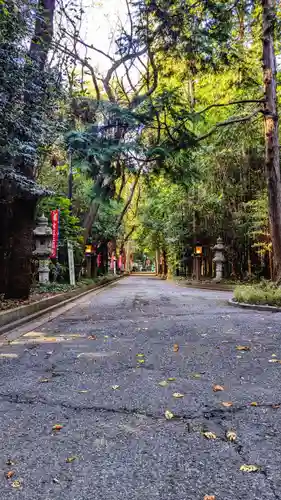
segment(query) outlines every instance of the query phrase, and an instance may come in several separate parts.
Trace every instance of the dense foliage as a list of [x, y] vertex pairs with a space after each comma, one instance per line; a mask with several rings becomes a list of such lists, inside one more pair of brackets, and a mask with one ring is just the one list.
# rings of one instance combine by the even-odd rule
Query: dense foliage
[[[87, 272], [95, 276], [98, 252], [102, 257], [101, 270], [106, 271], [110, 254], [127, 254], [127, 266], [133, 250], [156, 256], [158, 271], [194, 275], [192, 256], [196, 245], [203, 246], [202, 271], [207, 278], [213, 275], [212, 248], [220, 235], [226, 246], [226, 276], [232, 278], [277, 277], [280, 265], [278, 230], [280, 210], [278, 203], [281, 187], [277, 150], [271, 139], [270, 122], [278, 133], [278, 121], [269, 105], [271, 97], [274, 104], [274, 85], [266, 77], [266, 39], [271, 40], [270, 51], [280, 50], [273, 37], [278, 41], [280, 6], [271, 12], [267, 1], [194, 1], [136, 0], [127, 2], [127, 20], [116, 25], [111, 45], [116, 50], [108, 52], [87, 43], [83, 26], [88, 14], [78, 0], [40, 0], [32, 6], [25, 0], [17, 2], [2, 0], [0, 4], [0, 63], [1, 83], [0, 166], [1, 216], [3, 226], [0, 236], [1, 291], [8, 297], [27, 297], [31, 283], [32, 237], [36, 214], [43, 211], [49, 216], [51, 209], [60, 208], [61, 222], [59, 261], [67, 269], [67, 240], [74, 242], [76, 267], [81, 270], [85, 244], [94, 244], [95, 251], [87, 265]], [[94, 63], [97, 54], [103, 55], [109, 68], [101, 74]], [[274, 170], [277, 182], [270, 176]]]

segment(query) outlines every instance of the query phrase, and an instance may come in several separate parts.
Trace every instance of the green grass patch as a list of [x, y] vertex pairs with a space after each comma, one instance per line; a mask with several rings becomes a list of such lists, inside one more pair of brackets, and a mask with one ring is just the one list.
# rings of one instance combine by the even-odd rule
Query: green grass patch
[[256, 304], [276, 306], [281, 306], [281, 288], [272, 282], [267, 281], [263, 281], [257, 284], [247, 285], [241, 285], [237, 286], [234, 290], [234, 297], [236, 301], [241, 303]]

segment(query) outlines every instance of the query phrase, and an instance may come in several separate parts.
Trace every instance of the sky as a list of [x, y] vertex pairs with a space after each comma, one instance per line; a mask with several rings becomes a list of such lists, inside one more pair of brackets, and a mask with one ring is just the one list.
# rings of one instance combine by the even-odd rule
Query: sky
[[[86, 12], [85, 17], [85, 22], [83, 32], [85, 29], [85, 39], [88, 44], [92, 44], [106, 53], [110, 48], [110, 36], [112, 32], [114, 32], [118, 18], [122, 18], [123, 23], [126, 19], [126, 4], [125, 0], [102, 0], [98, 1], [92, 0], [83, 0], [83, 6]], [[93, 64], [99, 68], [103, 73], [110, 64], [105, 57], [95, 52], [92, 60]]]

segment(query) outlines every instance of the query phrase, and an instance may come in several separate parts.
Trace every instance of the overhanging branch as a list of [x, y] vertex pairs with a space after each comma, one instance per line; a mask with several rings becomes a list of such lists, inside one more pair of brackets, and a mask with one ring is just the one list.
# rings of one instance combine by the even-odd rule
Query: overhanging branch
[[265, 99], [251, 99], [247, 100], [248, 99], [245, 100], [231, 101], [227, 103], [220, 103], [212, 104], [208, 106], [202, 110], [195, 113], [197, 115], [198, 115], [202, 114], [215, 107], [223, 107], [227, 106], [240, 104], [255, 103], [261, 103], [261, 104], [265, 102]]
[[254, 111], [249, 115], [247, 115], [243, 117], [238, 117], [229, 119], [222, 122], [218, 122], [209, 132], [203, 135], [196, 138], [197, 143], [198, 142], [210, 136], [217, 131], [218, 128], [231, 125], [237, 123], [241, 123], [249, 121], [255, 116], [256, 116], [260, 113], [262, 113], [262, 109], [257, 109]]

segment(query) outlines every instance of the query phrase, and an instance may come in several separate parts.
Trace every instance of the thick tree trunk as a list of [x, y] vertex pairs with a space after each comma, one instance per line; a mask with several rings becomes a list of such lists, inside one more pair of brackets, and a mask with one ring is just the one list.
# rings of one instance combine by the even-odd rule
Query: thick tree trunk
[[108, 246], [106, 241], [104, 241], [100, 246], [99, 252], [101, 253], [101, 259], [100, 274], [105, 275], [108, 273]]
[[33, 233], [35, 216], [36, 204], [36, 200], [23, 200], [19, 199], [13, 203], [13, 217], [11, 221], [10, 232], [12, 237], [7, 280], [5, 298], [15, 298], [24, 299], [28, 298], [32, 281], [31, 265], [33, 245]]
[[92, 255], [91, 260], [91, 277], [92, 279], [96, 279], [97, 275], [97, 257], [96, 255]]
[[157, 275], [160, 274], [160, 252], [159, 248], [157, 248], [155, 254], [155, 271]]
[[262, 0], [263, 16], [263, 65], [264, 85], [266, 102], [264, 108], [264, 113], [266, 160], [266, 172], [268, 191], [269, 214], [271, 239], [272, 241], [274, 269], [274, 278], [278, 280], [281, 278], [281, 185], [278, 128], [278, 118], [276, 88], [276, 61], [274, 47], [274, 33], [276, 17], [276, 13], [275, 0]]
[[117, 230], [121, 226], [123, 219], [127, 212], [132, 202], [134, 195], [143, 167], [141, 166], [138, 171], [135, 177], [135, 179], [131, 187], [131, 189], [127, 202], [126, 202], [120, 215], [117, 222]]
[[[32, 279], [31, 266], [34, 222], [37, 199], [16, 199], [13, 203], [11, 208], [12, 216], [10, 222], [11, 242], [11, 246], [9, 254], [8, 271], [5, 298], [19, 298], [24, 299], [29, 296]], [[35, 72], [31, 72], [31, 76], [27, 79], [23, 95], [25, 107], [25, 115], [28, 116], [28, 123], [32, 124], [35, 116], [38, 121], [41, 113], [40, 108], [44, 94], [45, 78], [45, 70], [52, 39], [53, 35], [53, 27], [55, 7], [55, 0], [39, 0], [37, 8], [37, 13], [34, 32], [29, 51], [29, 56], [33, 63]], [[16, 163], [20, 173], [30, 179], [34, 179], [35, 175], [35, 168], [37, 157], [37, 151], [30, 158], [22, 157], [18, 158]], [[30, 144], [30, 136], [21, 131], [20, 141]], [[42, 94], [36, 90], [36, 84], [42, 90]], [[30, 60], [27, 63], [27, 75], [29, 71]]]
[[162, 255], [163, 253], [163, 267], [162, 272], [164, 277], [166, 278], [168, 273], [168, 269], [167, 254], [166, 250], [163, 250]]
[[86, 245], [89, 237], [91, 233], [92, 227], [96, 219], [100, 207], [100, 203], [95, 201], [93, 201], [90, 206], [89, 210], [85, 218], [84, 225], [84, 233], [83, 235], [84, 245]]
[[0, 219], [1, 223], [0, 240], [0, 294], [5, 293], [6, 289], [7, 273], [7, 263], [8, 251], [10, 244], [9, 218], [10, 203], [6, 202], [0, 204]]

